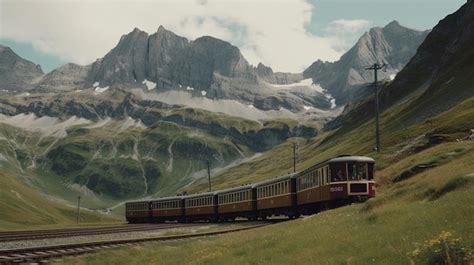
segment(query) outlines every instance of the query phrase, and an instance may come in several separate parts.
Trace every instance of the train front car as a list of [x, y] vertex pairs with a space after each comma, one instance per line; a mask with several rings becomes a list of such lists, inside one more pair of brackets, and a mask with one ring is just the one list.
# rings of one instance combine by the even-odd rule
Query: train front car
[[297, 177], [297, 199], [299, 212], [303, 214], [310, 214], [318, 212], [325, 209], [332, 208], [358, 201], [362, 201], [375, 196], [375, 183], [373, 178], [374, 162], [373, 158], [358, 156], [343, 156], [331, 159], [315, 165], [299, 173]]
[[327, 162], [330, 172], [330, 187], [329, 192], [331, 201], [343, 203], [347, 203], [359, 201], [364, 201], [375, 196], [376, 190], [374, 178], [374, 166], [375, 162], [372, 158], [360, 156], [345, 156], [332, 159]]

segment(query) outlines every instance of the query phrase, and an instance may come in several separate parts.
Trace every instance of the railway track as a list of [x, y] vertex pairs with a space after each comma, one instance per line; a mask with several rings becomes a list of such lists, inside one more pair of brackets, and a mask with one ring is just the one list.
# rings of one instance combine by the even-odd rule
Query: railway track
[[96, 235], [117, 233], [132, 232], [156, 230], [166, 229], [171, 228], [178, 228], [196, 225], [198, 224], [146, 224], [144, 225], [125, 225], [106, 227], [88, 228], [66, 229], [42, 230], [20, 231], [4, 232], [0, 232], [0, 242], [41, 239], [56, 238], [77, 236], [92, 235]]
[[183, 240], [201, 237], [217, 236], [218, 235], [259, 228], [267, 225], [271, 223], [266, 223], [264, 224], [258, 224], [241, 228], [232, 229], [210, 232], [190, 234], [167, 236], [143, 238], [117, 240], [99, 241], [75, 244], [69, 244], [18, 249], [4, 250], [0, 250], [0, 264], [12, 264], [35, 263], [45, 263], [52, 259], [65, 256], [78, 255], [93, 252], [98, 250], [140, 244], [145, 242], [158, 241], [164, 241]]

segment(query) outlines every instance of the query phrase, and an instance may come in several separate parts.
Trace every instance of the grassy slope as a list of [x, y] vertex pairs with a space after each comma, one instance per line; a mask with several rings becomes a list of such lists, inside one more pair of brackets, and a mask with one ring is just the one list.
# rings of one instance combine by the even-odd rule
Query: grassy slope
[[438, 167], [415, 176], [398, 184], [382, 187], [378, 197], [364, 204], [356, 204], [279, 225], [217, 238], [167, 243], [157, 243], [109, 251], [74, 259], [66, 259], [63, 263], [93, 264], [248, 264], [407, 264], [411, 261], [408, 253], [428, 239], [435, 237], [443, 230], [451, 231], [462, 237], [462, 242], [470, 248], [474, 247], [474, 226], [469, 216], [474, 216], [472, 197], [474, 190], [474, 143], [448, 143], [429, 149], [389, 166], [379, 173], [379, 178], [387, 178], [395, 171], [409, 169], [413, 164], [422, 163], [434, 157], [453, 156], [451, 160]]
[[[69, 207], [59, 202], [54, 202], [47, 198], [35, 189], [24, 183], [17, 177], [7, 173], [2, 170], [0, 173], [0, 184], [1, 188], [0, 193], [0, 230], [21, 229], [30, 229], [51, 226], [72, 226], [76, 225], [76, 209], [73, 207]], [[104, 215], [83, 210], [81, 212], [81, 223], [89, 225], [99, 223], [104, 223], [118, 222], [118, 220]]]

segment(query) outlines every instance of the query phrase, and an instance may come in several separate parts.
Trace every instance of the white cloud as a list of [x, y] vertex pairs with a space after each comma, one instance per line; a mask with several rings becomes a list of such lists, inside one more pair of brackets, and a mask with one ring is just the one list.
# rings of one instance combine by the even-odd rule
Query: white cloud
[[367, 20], [361, 19], [354, 19], [350, 20], [346, 19], [339, 19], [333, 21], [327, 26], [325, 30], [327, 34], [332, 40], [332, 46], [335, 50], [340, 51], [344, 51], [351, 47], [360, 36], [365, 31], [372, 25], [372, 22]]
[[[338, 35], [314, 36], [305, 29], [310, 22], [314, 6], [303, 0], [261, 0], [257, 1], [243, 0], [147, 0], [131, 1], [105, 0], [91, 1], [68, 0], [64, 1], [54, 0], [1, 0], [0, 37], [25, 42], [31, 42], [37, 50], [60, 56], [64, 60], [82, 64], [87, 64], [104, 55], [116, 45], [121, 36], [136, 27], [153, 34], [160, 25], [190, 39], [194, 39], [203, 35], [209, 35], [226, 40], [238, 46], [250, 63], [255, 65], [261, 61], [278, 71], [300, 71], [317, 59], [328, 60], [337, 60], [342, 52], [338, 47], [341, 41]], [[344, 33], [341, 29], [364, 27], [364, 21], [339, 20], [329, 25]]]
[[332, 21], [328, 27], [332, 28], [345, 31], [359, 30], [364, 29], [369, 26], [370, 26], [371, 22], [367, 20], [361, 19], [348, 20], [346, 19], [337, 19], [339, 20]]

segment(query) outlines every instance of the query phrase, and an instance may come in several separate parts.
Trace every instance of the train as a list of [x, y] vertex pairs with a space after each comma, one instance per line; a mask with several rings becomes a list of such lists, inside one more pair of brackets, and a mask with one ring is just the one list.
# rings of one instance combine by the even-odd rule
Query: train
[[214, 222], [232, 221], [238, 218], [245, 218], [249, 220], [264, 220], [273, 216], [286, 216], [291, 219], [320, 212], [320, 211], [366, 200], [376, 196], [376, 187], [374, 177], [375, 160], [369, 157], [361, 156], [342, 155], [316, 164], [300, 172], [288, 174], [252, 184], [248, 184], [218, 191], [160, 198], [152, 200], [127, 202], [125, 206], [126, 220], [130, 223], [160, 223], [168, 221], [187, 222], [201, 221]]

